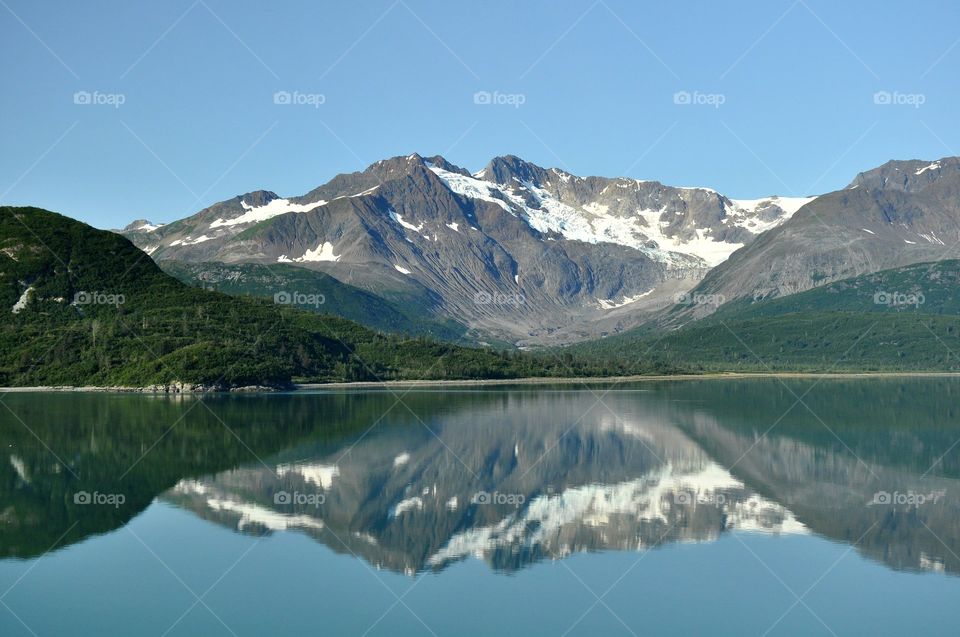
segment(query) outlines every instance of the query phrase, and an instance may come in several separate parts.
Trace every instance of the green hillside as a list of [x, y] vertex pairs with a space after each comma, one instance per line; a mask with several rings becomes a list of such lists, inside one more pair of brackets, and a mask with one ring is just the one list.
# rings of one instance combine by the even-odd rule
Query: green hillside
[[429, 298], [409, 298], [394, 302], [342, 282], [325, 273], [287, 264], [273, 264], [269, 266], [256, 264], [190, 263], [162, 260], [158, 265], [166, 272], [186, 284], [237, 296], [249, 296], [286, 301], [300, 309], [339, 316], [380, 331], [426, 336], [450, 342], [464, 342], [467, 327], [452, 320], [439, 318], [428, 311]]
[[833, 283], [788, 296], [756, 302], [738, 301], [724, 305], [714, 314], [703, 320], [708, 321], [768, 317], [801, 312], [863, 312], [874, 313], [960, 315], [960, 297], [955, 293], [960, 287], [960, 260], [945, 260], [937, 262], [912, 264], [908, 266], [867, 274]]
[[789, 296], [755, 302], [741, 301], [725, 305], [713, 314], [669, 332], [658, 331], [647, 326], [592, 343], [574, 346], [569, 350], [578, 355], [626, 360], [635, 355], [653, 356], [662, 361], [706, 371], [960, 371], [960, 300], [955, 293], [960, 287], [960, 261], [952, 260], [908, 266], [855, 277]]
[[0, 307], [10, 314], [0, 327], [0, 386], [51, 385], [143, 386], [179, 382], [208, 386], [285, 385], [292, 381], [338, 381], [392, 379], [446, 379], [584, 375], [670, 371], [651, 362], [604, 365], [579, 359], [497, 352], [434, 342], [426, 339], [381, 334], [345, 319], [308, 312], [259, 298], [241, 298], [188, 286], [163, 272], [148, 256], [123, 237], [41, 209], [0, 207]]
[[[715, 371], [960, 371], [960, 317], [950, 317], [829, 312], [825, 313], [804, 313], [734, 321], [716, 321], [675, 331], [663, 336], [648, 336], [632, 344], [632, 349], [674, 364], [690, 365], [697, 369]], [[611, 342], [595, 352], [601, 354], [611, 353]]]

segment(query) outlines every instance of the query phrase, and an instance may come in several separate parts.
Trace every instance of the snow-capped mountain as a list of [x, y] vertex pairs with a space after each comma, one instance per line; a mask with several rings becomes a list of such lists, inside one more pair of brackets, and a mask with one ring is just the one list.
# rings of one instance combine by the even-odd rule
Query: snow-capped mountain
[[158, 261], [288, 263], [322, 271], [376, 293], [414, 288], [434, 295], [440, 312], [485, 332], [522, 344], [576, 340], [637, 325], [653, 310], [669, 305], [676, 294], [692, 288], [708, 271], [763, 232], [783, 223], [813, 198], [730, 199], [708, 188], [675, 188], [656, 182], [623, 178], [579, 177], [555, 168], [545, 169], [512, 156], [498, 157], [474, 174], [439, 157], [424, 158], [416, 154], [377, 162], [362, 172], [341, 175], [301, 197], [283, 198], [270, 191], [256, 191], [213, 205], [190, 217], [162, 226], [139, 220], [122, 231]]

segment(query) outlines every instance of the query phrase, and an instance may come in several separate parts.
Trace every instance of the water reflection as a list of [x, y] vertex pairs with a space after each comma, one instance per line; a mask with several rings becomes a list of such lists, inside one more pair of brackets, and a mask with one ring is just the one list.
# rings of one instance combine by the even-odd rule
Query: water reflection
[[[957, 505], [957, 454], [948, 452], [960, 433], [955, 421], [956, 380], [899, 381], [824, 381], [797, 403], [812, 381], [793, 381], [787, 390], [775, 380], [709, 381], [645, 384], [597, 398], [600, 392], [540, 389], [457, 392], [414, 392], [403, 398], [409, 411], [384, 392], [226, 398], [195, 404], [106, 396], [56, 396], [41, 408], [37, 397], [18, 397], [13, 409], [40, 418], [29, 421], [51, 450], [43, 449], [19, 423], [2, 421], [9, 462], [1, 471], [4, 504], [0, 508], [0, 538], [5, 556], [31, 556], [67, 529], [66, 543], [122, 525], [157, 496], [210, 521], [250, 534], [301, 532], [338, 551], [402, 573], [441, 568], [473, 556], [504, 572], [582, 551], [639, 551], [670, 542], [709, 542], [728, 532], [813, 533], [848, 544], [897, 570], [960, 571], [960, 510]], [[124, 507], [76, 506], [70, 496], [80, 488], [129, 494]]]
[[252, 534], [297, 528], [336, 549], [355, 553], [380, 567], [409, 572], [441, 567], [470, 555], [480, 556], [498, 569], [515, 569], [537, 559], [562, 557], [574, 551], [643, 548], [665, 541], [706, 541], [726, 529], [739, 527], [772, 532], [803, 532], [803, 526], [782, 506], [757, 494], [720, 467], [677, 427], [643, 411], [619, 420], [603, 405], [591, 406], [590, 394], [525, 394], [512, 398], [506, 407], [496, 403], [448, 414], [424, 424], [414, 422], [371, 433], [319, 453], [308, 447], [289, 451], [281, 462], [229, 471], [206, 478], [182, 481], [163, 497], [212, 520]]

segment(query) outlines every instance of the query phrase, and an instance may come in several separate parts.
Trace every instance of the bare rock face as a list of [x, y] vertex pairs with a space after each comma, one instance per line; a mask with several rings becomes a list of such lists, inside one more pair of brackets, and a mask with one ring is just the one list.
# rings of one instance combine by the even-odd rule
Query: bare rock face
[[414, 287], [427, 290], [437, 301], [437, 311], [487, 334], [520, 344], [557, 343], [599, 336], [634, 326], [671, 304], [677, 294], [691, 288], [712, 267], [768, 229], [786, 221], [807, 199], [772, 198], [737, 202], [706, 188], [678, 188], [626, 178], [579, 177], [557, 169], [545, 169], [512, 156], [496, 158], [475, 175], [438, 156], [426, 159], [416, 154], [379, 161], [362, 172], [341, 175], [300, 197], [285, 199], [269, 191], [255, 191], [211, 206], [190, 217], [160, 227], [140, 220], [121, 232], [158, 260], [235, 263], [288, 263], [329, 273], [341, 280], [379, 294]]

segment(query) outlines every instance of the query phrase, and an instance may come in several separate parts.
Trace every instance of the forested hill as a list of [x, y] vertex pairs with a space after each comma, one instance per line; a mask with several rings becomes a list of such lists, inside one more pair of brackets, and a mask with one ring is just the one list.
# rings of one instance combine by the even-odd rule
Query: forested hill
[[381, 334], [338, 317], [302, 311], [261, 299], [241, 298], [187, 286], [164, 273], [148, 256], [123, 237], [39, 208], [0, 207], [0, 310], [6, 317], [0, 328], [0, 386], [49, 385], [148, 386], [180, 383], [218, 389], [253, 385], [285, 386], [293, 381], [500, 378], [540, 376], [598, 375], [670, 371], [647, 363], [618, 364], [612, 367], [568, 357], [537, 356], [455, 346], [422, 339]]
[[[960, 302], [956, 296], [960, 277], [960, 259], [916, 264], [860, 275], [795, 294], [763, 300], [739, 299], [721, 306], [715, 313], [671, 331], [631, 330], [598, 342], [580, 344], [571, 348], [572, 353], [602, 358], [625, 357], [635, 352], [646, 352], [662, 361], [676, 361], [704, 371], [913, 372], [925, 371], [960, 372]], [[697, 295], [688, 296], [691, 303], [697, 302]]]

